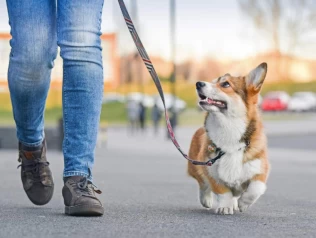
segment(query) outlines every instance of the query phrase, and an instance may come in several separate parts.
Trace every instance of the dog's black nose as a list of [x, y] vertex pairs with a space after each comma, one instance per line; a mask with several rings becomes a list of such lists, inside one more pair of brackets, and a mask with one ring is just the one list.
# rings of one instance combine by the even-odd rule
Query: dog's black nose
[[199, 89], [205, 86], [206, 84], [203, 82], [197, 82], [196, 84], [196, 88]]

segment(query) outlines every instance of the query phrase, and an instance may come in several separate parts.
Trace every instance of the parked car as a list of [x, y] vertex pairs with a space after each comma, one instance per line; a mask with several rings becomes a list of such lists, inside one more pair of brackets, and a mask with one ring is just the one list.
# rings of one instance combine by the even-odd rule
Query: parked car
[[261, 105], [262, 110], [265, 111], [282, 111], [287, 110], [290, 97], [286, 92], [280, 91], [274, 91], [267, 94], [266, 94]]
[[312, 92], [297, 92], [296, 94], [295, 92], [289, 102], [288, 109], [288, 110], [293, 111], [299, 112], [306, 111], [311, 111], [316, 110], [316, 95]]
[[154, 100], [151, 96], [137, 92], [131, 92], [133, 93], [129, 93], [126, 97], [126, 98], [128, 101], [143, 102], [144, 106], [147, 107], [152, 107], [154, 104]]
[[261, 108], [261, 107], [263, 100], [263, 98], [260, 93], [258, 97], [258, 102], [257, 103], [259, 108]]
[[104, 103], [119, 102], [123, 103], [125, 100], [125, 99], [124, 95], [114, 92], [108, 92], [103, 95], [102, 103]]
[[[177, 112], [183, 111], [186, 107], [186, 102], [181, 99], [177, 97], [173, 98], [175, 97], [171, 94], [165, 93], [167, 94], [164, 94], [165, 101], [166, 107], [167, 109], [171, 109], [172, 106], [175, 101], [175, 108]], [[154, 100], [157, 104], [158, 108], [163, 111], [164, 109], [162, 101], [160, 97], [160, 96], [156, 95], [158, 96], [153, 97], [155, 98]]]

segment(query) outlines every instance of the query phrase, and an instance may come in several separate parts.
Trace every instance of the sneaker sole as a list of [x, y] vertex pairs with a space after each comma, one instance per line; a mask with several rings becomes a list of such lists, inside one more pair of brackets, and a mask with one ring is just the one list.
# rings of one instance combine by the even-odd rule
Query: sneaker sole
[[[36, 198], [32, 198], [27, 191], [25, 191], [27, 196], [29, 199], [34, 205], [41, 206], [48, 204], [52, 198], [54, 193], [54, 185], [52, 185], [51, 188], [50, 192], [49, 192], [47, 197], [46, 200], [41, 200], [43, 201], [36, 200]], [[38, 197], [40, 197], [39, 195]]]
[[101, 206], [83, 206], [77, 205], [79, 206], [65, 206], [65, 213], [66, 215], [75, 216], [102, 216], [104, 213], [104, 208]]

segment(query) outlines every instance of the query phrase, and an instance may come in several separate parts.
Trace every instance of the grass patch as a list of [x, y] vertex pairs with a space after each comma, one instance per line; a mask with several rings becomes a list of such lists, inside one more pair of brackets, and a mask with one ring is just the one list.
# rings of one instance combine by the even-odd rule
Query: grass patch
[[12, 111], [6, 110], [0, 110], [0, 125], [13, 125], [14, 123], [14, 121]]
[[46, 109], [45, 112], [45, 124], [51, 124], [49, 125], [56, 124], [57, 124], [59, 120], [62, 116], [62, 108], [60, 107], [54, 107], [56, 108]]
[[[114, 102], [111, 103], [103, 104], [102, 108], [101, 117], [101, 122], [105, 122], [109, 124], [126, 124], [128, 121], [126, 106], [124, 103]], [[151, 108], [147, 108], [146, 111], [146, 118], [147, 122], [151, 120], [151, 115], [152, 111]]]
[[264, 84], [263, 88], [262, 89], [262, 95], [265, 95], [267, 92], [272, 91], [284, 91], [290, 94], [291, 95], [296, 92], [303, 91], [309, 91], [316, 92], [316, 81], [312, 81], [314, 82], [301, 83], [293, 82], [288, 82], [269, 84]]
[[202, 126], [204, 123], [205, 116], [205, 112], [202, 111], [197, 108], [189, 108], [185, 110], [178, 116], [179, 122], [178, 120], [179, 125], [195, 125]]
[[[106, 125], [126, 125], [128, 121], [126, 109], [124, 104], [120, 103], [112, 103], [103, 105], [102, 109], [101, 118], [101, 124]], [[205, 117], [205, 113], [200, 110], [196, 108], [188, 108], [182, 112], [178, 116], [178, 121], [179, 125], [195, 125], [202, 126], [204, 122]], [[297, 113], [299, 114], [283, 112], [281, 113], [263, 113], [263, 119], [266, 121], [280, 121], [297, 120], [301, 120], [315, 118], [316, 114], [314, 113]], [[57, 125], [58, 121], [62, 115], [62, 108], [53, 108], [51, 109], [47, 109], [45, 113], [45, 125]], [[13, 115], [11, 111], [6, 111], [0, 110], [0, 125], [14, 125]], [[147, 109], [146, 114], [147, 115], [146, 120], [147, 125], [151, 124], [151, 109]], [[164, 114], [160, 122], [163, 126], [165, 125]]]
[[127, 122], [127, 113], [125, 105], [126, 104], [115, 102], [111, 103], [110, 103], [102, 105], [101, 120], [101, 122], [106, 122], [110, 124], [114, 124], [115, 123], [119, 124], [123, 124]]
[[[198, 110], [196, 106], [197, 104], [197, 97], [195, 91], [195, 84], [179, 80], [178, 79], [176, 91], [177, 96], [186, 102], [188, 107], [184, 112], [180, 114], [178, 118], [181, 125], [201, 124], [204, 119], [203, 113]], [[111, 103], [102, 105], [101, 122], [105, 122], [111, 124], [123, 124], [127, 123], [127, 113], [125, 104], [119, 103]], [[278, 91], [280, 90], [288, 92], [290, 95], [298, 91], [311, 91], [316, 92], [316, 81], [312, 82], [304, 83], [289, 82], [270, 84], [264, 84], [262, 91], [262, 95], [264, 95], [270, 91]], [[61, 91], [52, 89], [49, 93], [46, 103], [45, 120], [46, 124], [55, 124], [62, 115], [61, 103]], [[14, 124], [9, 92], [2, 92], [0, 95], [0, 124]], [[301, 115], [278, 114], [274, 115], [268, 114], [264, 114], [264, 118], [268, 120], [289, 120], [309, 117], [308, 115], [300, 114]], [[116, 90], [110, 89], [106, 89], [106, 91], [115, 91], [124, 94], [140, 91], [139, 85], [135, 84], [127, 84], [119, 86]], [[143, 89], [146, 94], [153, 95], [157, 95], [157, 91], [153, 82], [150, 81], [143, 85]], [[162, 86], [165, 93], [170, 93], [171, 88], [169, 82], [162, 82]], [[151, 120], [151, 111], [150, 108], [147, 112], [147, 122]]]
[[0, 110], [4, 111], [4, 112], [0, 114], [0, 116], [3, 114], [5, 114], [5, 111], [11, 111], [12, 109], [10, 96], [9, 92], [1, 92], [0, 95]]
[[[50, 125], [57, 124], [62, 115], [62, 109], [60, 108], [54, 108], [50, 109], [47, 109], [45, 112], [45, 123], [46, 125]], [[14, 120], [12, 111], [6, 110], [0, 110], [0, 125], [14, 125]]]
[[[267, 92], [272, 91], [285, 91], [291, 95], [296, 92], [301, 91], [311, 91], [316, 92], [316, 81], [304, 83], [293, 82], [290, 81], [288, 82], [264, 84], [262, 90], [261, 94], [264, 96]], [[195, 108], [197, 104], [197, 98], [195, 88], [195, 83], [178, 80], [176, 84], [176, 95], [187, 103], [188, 108]], [[139, 85], [134, 84], [122, 85], [114, 91], [124, 94], [131, 92], [136, 92], [140, 91]], [[158, 93], [155, 86], [153, 82], [149, 81], [143, 88], [145, 93], [151, 95], [157, 95]], [[162, 86], [165, 93], [170, 93], [171, 88], [169, 82], [162, 82]]]
[[[316, 92], [316, 81], [305, 83], [290, 82], [286, 82], [270, 84], [264, 84], [261, 95], [265, 95], [268, 91], [279, 91], [279, 90], [288, 92], [290, 95], [298, 91], [311, 91]], [[176, 84], [176, 95], [187, 103], [188, 108], [195, 108], [197, 104], [197, 98], [195, 90], [195, 83], [191, 82], [187, 82], [182, 80], [178, 80]], [[62, 96], [61, 90], [55, 89], [51, 89], [48, 94], [46, 105], [46, 109], [54, 111], [54, 108], [60, 108], [62, 104], [61, 100]], [[131, 92], [137, 92], [141, 91], [139, 84], [125, 84], [120, 86], [114, 90], [109, 88], [105, 88], [105, 92], [114, 91], [125, 95]], [[2, 92], [0, 95], [0, 110], [11, 110], [11, 104], [9, 92]], [[154, 84], [152, 81], [148, 81], [148, 82], [144, 84], [142, 88], [145, 93], [151, 95], [157, 95], [158, 93]], [[112, 115], [102, 115], [102, 118], [109, 118], [111, 121], [114, 116], [119, 116], [121, 118], [126, 117], [125, 110], [121, 110], [121, 112], [117, 115], [116, 114]], [[169, 82], [162, 82], [162, 86], [165, 93], [170, 93], [171, 87]], [[110, 111], [118, 105], [105, 105], [102, 107]]]

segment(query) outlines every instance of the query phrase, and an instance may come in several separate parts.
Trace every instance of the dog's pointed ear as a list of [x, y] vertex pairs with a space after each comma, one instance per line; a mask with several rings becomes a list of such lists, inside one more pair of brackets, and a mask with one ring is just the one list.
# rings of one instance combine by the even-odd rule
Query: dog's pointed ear
[[261, 63], [261, 64], [251, 71], [246, 77], [246, 82], [247, 88], [256, 92], [256, 93], [259, 92], [264, 81], [267, 73], [267, 63]]

